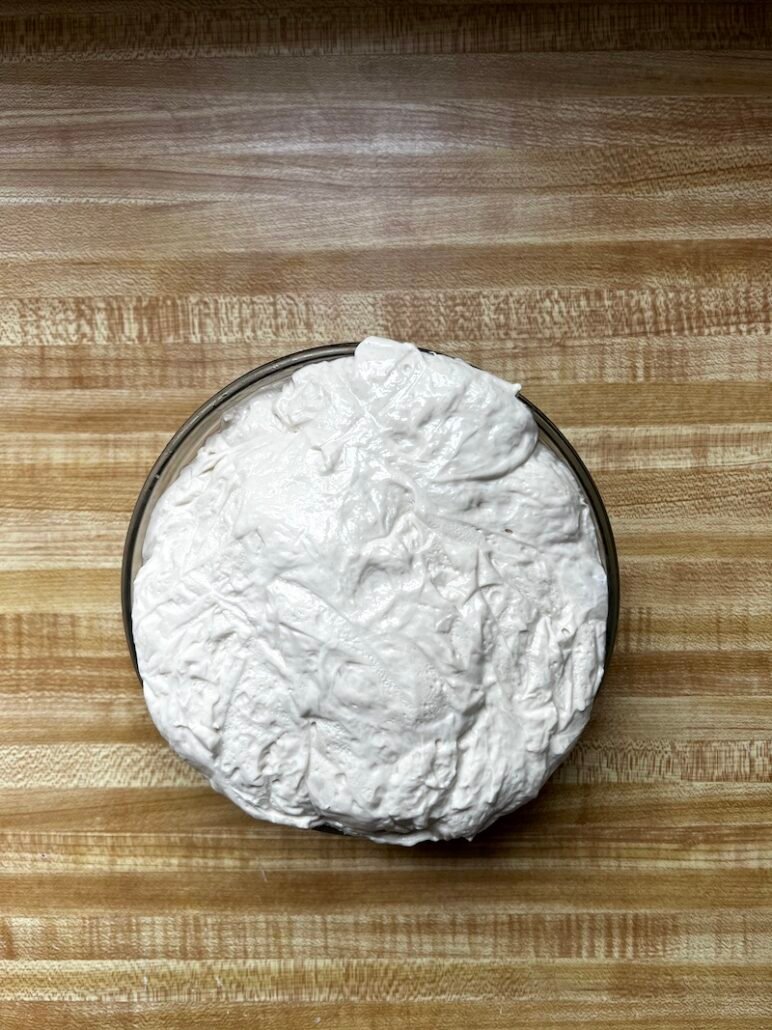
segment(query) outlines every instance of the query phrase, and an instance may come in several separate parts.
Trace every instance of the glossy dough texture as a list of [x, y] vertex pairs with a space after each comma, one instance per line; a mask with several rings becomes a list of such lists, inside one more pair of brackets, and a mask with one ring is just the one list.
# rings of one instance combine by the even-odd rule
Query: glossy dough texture
[[325, 824], [375, 840], [405, 844], [472, 835], [534, 796], [583, 729], [603, 670], [607, 585], [590, 510], [569, 467], [539, 440], [534, 418], [512, 385], [455, 359], [422, 353], [411, 345], [368, 337], [353, 356], [305, 366], [281, 385], [258, 393], [230, 416], [163, 495], [153, 512], [134, 589], [133, 618], [138, 661], [151, 716], [173, 748], [202, 771], [213, 785], [253, 816], [301, 828]]

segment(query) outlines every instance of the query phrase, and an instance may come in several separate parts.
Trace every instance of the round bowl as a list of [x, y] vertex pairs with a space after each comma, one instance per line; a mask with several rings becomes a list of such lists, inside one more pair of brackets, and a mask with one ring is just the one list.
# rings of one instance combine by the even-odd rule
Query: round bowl
[[[289, 354], [251, 370], [224, 387], [203, 404], [177, 431], [158, 457], [140, 491], [128, 525], [122, 564], [121, 589], [123, 624], [132, 662], [141, 685], [132, 626], [133, 583], [141, 564], [144, 539], [155, 504], [178, 474], [193, 458], [205, 440], [222, 427], [223, 414], [243, 403], [259, 390], [276, 384], [290, 377], [300, 366], [353, 355], [357, 343], [344, 343], [317, 347]], [[620, 598], [617, 552], [609, 518], [600, 494], [590, 474], [575, 449], [549, 418], [521, 393], [519, 397], [531, 410], [537, 424], [540, 440], [558, 454], [571, 468], [587, 499], [598, 535], [600, 555], [607, 575], [608, 603], [604, 666], [604, 679], [614, 646], [618, 622]], [[331, 828], [316, 827], [338, 833]]]

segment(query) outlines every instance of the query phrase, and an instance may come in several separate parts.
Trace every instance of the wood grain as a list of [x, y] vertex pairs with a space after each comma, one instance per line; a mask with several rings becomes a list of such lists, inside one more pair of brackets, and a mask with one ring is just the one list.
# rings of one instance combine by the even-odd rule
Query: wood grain
[[[519, 1027], [768, 1028], [772, 1023], [772, 287], [772, 5], [765, 3], [427, 3], [380, 5], [348, 0], [254, 4], [182, 0], [4, 3], [0, 15], [0, 645], [0, 1025], [6, 1030], [89, 1028], [510, 1030]], [[379, 332], [439, 347], [522, 384], [577, 444], [605, 495], [619, 543], [624, 598], [617, 653], [585, 736], [538, 800], [473, 842], [401, 850], [254, 823], [210, 789], [157, 738], [130, 667], [119, 618], [119, 566], [126, 521], [147, 469], [178, 423], [227, 380], [286, 350]]]

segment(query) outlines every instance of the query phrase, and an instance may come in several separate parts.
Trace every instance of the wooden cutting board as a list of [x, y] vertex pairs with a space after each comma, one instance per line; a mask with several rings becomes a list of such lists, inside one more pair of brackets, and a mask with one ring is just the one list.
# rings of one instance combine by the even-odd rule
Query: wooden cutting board
[[[768, 3], [416, 4], [399, 8], [351, 2], [266, 5], [49, 1], [4, 4], [0, 12], [0, 616], [0, 1025], [4, 1030], [76, 1028], [509, 1030], [514, 1027], [772, 1027], [772, 787], [771, 404], [772, 14]], [[623, 595], [618, 651], [586, 736], [538, 800], [472, 843], [394, 849], [252, 822], [171, 755], [152, 727], [125, 650], [119, 608], [119, 569], [125, 525], [146, 471], [176, 426], [214, 390], [249, 368], [295, 348], [382, 333], [447, 350], [525, 386], [528, 395], [564, 428], [597, 478], [618, 533]]]

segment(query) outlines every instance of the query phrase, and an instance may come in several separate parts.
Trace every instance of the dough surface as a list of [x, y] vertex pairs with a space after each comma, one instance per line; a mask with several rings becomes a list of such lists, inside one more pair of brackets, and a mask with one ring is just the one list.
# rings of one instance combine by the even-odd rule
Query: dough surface
[[534, 796], [583, 729], [603, 671], [607, 586], [590, 509], [569, 467], [539, 440], [533, 416], [512, 385], [455, 359], [422, 353], [411, 345], [368, 337], [353, 356], [305, 366], [281, 385], [258, 393], [233, 413], [166, 491], [153, 511], [134, 588], [133, 621], [138, 662], [150, 713], [164, 738], [222, 792], [253, 816], [297, 827], [328, 825], [379, 841], [405, 844], [473, 835]]

